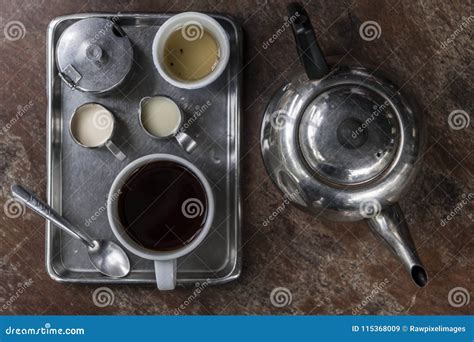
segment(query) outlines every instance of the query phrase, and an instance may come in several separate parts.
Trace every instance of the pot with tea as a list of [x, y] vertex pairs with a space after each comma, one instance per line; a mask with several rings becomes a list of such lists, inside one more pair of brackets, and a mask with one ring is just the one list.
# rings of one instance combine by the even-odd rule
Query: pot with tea
[[420, 113], [391, 82], [367, 69], [341, 66], [332, 69], [328, 66], [316, 40], [308, 15], [300, 4], [292, 3], [288, 7], [300, 59], [305, 69], [304, 73], [297, 74], [275, 94], [266, 108], [261, 131], [261, 146], [263, 159], [268, 172], [275, 184], [298, 207], [316, 215], [337, 221], [351, 221], [366, 220], [374, 233], [384, 240], [406, 268], [416, 285], [421, 287], [427, 285], [427, 274], [416, 250], [404, 216], [397, 202], [409, 187], [418, 169], [422, 152], [422, 123]]

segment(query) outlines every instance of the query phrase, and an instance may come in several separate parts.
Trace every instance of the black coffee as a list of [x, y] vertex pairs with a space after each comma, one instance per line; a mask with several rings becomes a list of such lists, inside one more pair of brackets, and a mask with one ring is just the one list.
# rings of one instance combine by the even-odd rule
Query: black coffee
[[130, 175], [128, 179], [122, 187], [118, 200], [118, 210], [120, 220], [129, 236], [140, 245], [148, 249], [160, 251], [177, 249], [190, 243], [200, 232], [206, 220], [207, 212], [207, 199], [205, 190], [200, 180], [186, 168], [174, 162], [168, 161], [155, 161], [139, 168]]

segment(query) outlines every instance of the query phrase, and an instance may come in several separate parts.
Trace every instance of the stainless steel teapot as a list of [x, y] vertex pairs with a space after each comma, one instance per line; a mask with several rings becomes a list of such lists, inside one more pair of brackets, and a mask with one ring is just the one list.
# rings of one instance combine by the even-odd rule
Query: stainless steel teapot
[[418, 287], [426, 286], [428, 277], [417, 253], [403, 214], [397, 202], [411, 183], [418, 168], [422, 150], [422, 123], [420, 115], [392, 83], [364, 68], [344, 66], [330, 69], [317, 43], [309, 17], [301, 5], [292, 2], [288, 8], [299, 56], [306, 72], [296, 75], [276, 93], [267, 106], [263, 120], [261, 132], [261, 146], [263, 159], [268, 172], [275, 184], [295, 205], [304, 210], [335, 221], [355, 221], [365, 219], [374, 233], [384, 240], [399, 258]]

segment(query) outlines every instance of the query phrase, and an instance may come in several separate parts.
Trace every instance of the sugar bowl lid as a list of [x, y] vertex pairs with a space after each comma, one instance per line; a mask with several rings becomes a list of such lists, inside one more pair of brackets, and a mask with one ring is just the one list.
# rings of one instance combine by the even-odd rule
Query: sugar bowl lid
[[318, 175], [327, 182], [342, 185], [356, 185], [371, 181], [376, 178], [389, 168], [396, 155], [400, 137], [400, 130], [396, 110], [390, 103], [384, 95], [377, 91], [357, 82], [358, 78], [352, 78], [350, 83], [343, 82], [344, 79], [339, 78], [338, 82], [334, 82], [328, 88], [317, 87], [316, 95], [306, 107], [301, 115], [301, 120], [298, 127], [298, 140], [302, 155], [308, 166]]
[[57, 46], [56, 59], [60, 77], [71, 87], [86, 92], [101, 93], [112, 89], [121, 83], [131, 69], [133, 58], [133, 51], [130, 41], [122, 29], [112, 20], [97, 17], [79, 20], [67, 28], [60, 37]]

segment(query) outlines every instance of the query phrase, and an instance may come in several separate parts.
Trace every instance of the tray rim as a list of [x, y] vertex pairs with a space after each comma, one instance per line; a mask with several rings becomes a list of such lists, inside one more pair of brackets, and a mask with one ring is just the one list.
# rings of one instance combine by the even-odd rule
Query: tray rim
[[[47, 164], [47, 203], [62, 214], [62, 181], [57, 186], [60, 194], [54, 203], [55, 186], [52, 178], [54, 165], [53, 164], [53, 98], [55, 78], [54, 71], [54, 35], [58, 26], [63, 22], [69, 20], [78, 20], [90, 17], [127, 17], [135, 19], [148, 19], [168, 17], [180, 12], [161, 13], [105, 12], [86, 12], [59, 16], [52, 19], [49, 23], [47, 28], [46, 61], [47, 125], [47, 146], [46, 150]], [[241, 165], [240, 160], [241, 156], [240, 145], [241, 109], [241, 89], [242, 77], [240, 72], [235, 76], [237, 80], [235, 102], [235, 124], [237, 133], [234, 140], [236, 161], [235, 166], [235, 185], [236, 209], [235, 213], [236, 227], [236, 240], [237, 250], [236, 261], [228, 275], [218, 278], [204, 280], [210, 285], [218, 285], [230, 282], [240, 277], [242, 269], [241, 234], [242, 225], [241, 204], [241, 190], [240, 181]], [[47, 220], [45, 238], [45, 261], [47, 273], [51, 279], [60, 283], [95, 284], [156, 284], [154, 279], [146, 280], [133, 278], [121, 279], [106, 278], [92, 279], [62, 276], [54, 268], [52, 264], [52, 249], [53, 225]], [[216, 18], [228, 21], [236, 32], [239, 56], [238, 64], [241, 69], [243, 56], [243, 30], [233, 17], [225, 14], [202, 12]], [[178, 283], [180, 286], [204, 281], [201, 279], [190, 279]], [[58, 172], [62, 175], [62, 163]], [[63, 119], [61, 114], [61, 127]]]

